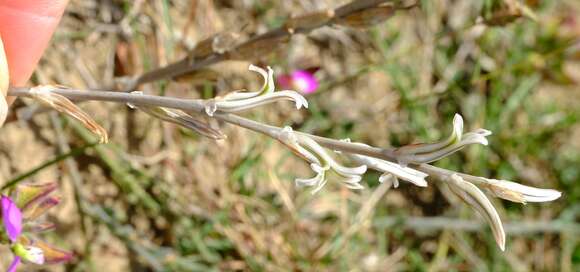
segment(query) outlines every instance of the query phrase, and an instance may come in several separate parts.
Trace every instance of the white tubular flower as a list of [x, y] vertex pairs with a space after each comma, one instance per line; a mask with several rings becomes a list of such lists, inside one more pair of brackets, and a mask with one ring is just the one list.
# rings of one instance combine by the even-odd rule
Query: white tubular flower
[[[412, 183], [420, 187], [427, 187], [427, 183], [425, 179], [428, 175], [428, 174], [422, 172], [409, 167], [403, 166], [399, 164], [388, 161], [367, 156], [358, 154], [349, 154], [351, 158], [361, 164], [365, 165], [369, 168], [379, 171], [384, 173], [379, 177], [379, 182], [383, 183], [391, 173], [395, 178], [393, 185], [396, 189], [398, 186], [398, 178], [399, 178]], [[354, 144], [368, 146], [368, 145], [361, 143], [352, 143]], [[341, 141], [351, 142], [350, 139], [344, 139]]]
[[[351, 157], [358, 162], [368, 166], [370, 168], [379, 171], [383, 173], [379, 179], [381, 183], [385, 181], [387, 175], [391, 174], [398, 178], [412, 183], [420, 187], [427, 187], [427, 183], [425, 179], [428, 175], [428, 174], [422, 172], [411, 168], [402, 166], [396, 163], [391, 162], [362, 155], [352, 154]], [[398, 183], [395, 183], [395, 188], [398, 187]]]
[[471, 183], [464, 180], [456, 174], [453, 174], [447, 179], [450, 190], [455, 194], [464, 202], [475, 210], [486, 219], [490, 226], [496, 242], [501, 250], [505, 251], [505, 245], [506, 237], [501, 220], [496, 210], [485, 195], [478, 187]]
[[545, 202], [552, 201], [561, 197], [561, 192], [551, 189], [543, 189], [532, 187], [509, 181], [492, 179], [484, 179], [487, 181], [483, 184], [491, 193], [497, 197], [511, 201], [525, 204], [528, 202]]
[[[422, 172], [409, 167], [403, 166], [399, 164], [388, 161], [367, 156], [358, 154], [349, 154], [351, 158], [361, 164], [365, 165], [369, 168], [379, 171], [384, 173], [379, 177], [379, 182], [382, 183], [388, 179], [390, 174], [392, 174], [394, 178], [393, 186], [397, 188], [399, 184], [397, 178], [399, 178], [412, 183], [420, 187], [427, 187], [427, 183], [425, 179], [428, 175], [428, 174]], [[361, 143], [352, 143], [349, 138], [340, 140], [342, 141], [358, 145], [369, 146], [365, 144]], [[334, 152], [342, 153], [338, 151]]]
[[478, 129], [474, 131], [463, 134], [463, 119], [460, 114], [455, 114], [453, 121], [453, 130], [450, 136], [446, 139], [440, 142], [425, 144], [414, 144], [401, 147], [396, 149], [395, 152], [400, 164], [405, 165], [411, 163], [419, 164], [432, 162], [445, 157], [457, 151], [470, 144], [477, 144], [488, 145], [488, 140], [485, 138], [493, 133], [491, 131], [483, 129]]
[[295, 180], [297, 186], [316, 186], [312, 193], [316, 193], [326, 184], [327, 180], [326, 172], [332, 169], [335, 173], [344, 178], [343, 182], [345, 186], [351, 189], [360, 189], [364, 188], [360, 183], [362, 176], [367, 171], [367, 166], [363, 165], [356, 167], [346, 167], [337, 162], [327, 153], [325, 149], [309, 137], [295, 133], [292, 129], [293, 128], [286, 126], [278, 136], [278, 140], [290, 148], [294, 153], [310, 162], [312, 170], [317, 174], [312, 178]]
[[250, 64], [249, 70], [259, 73], [264, 79], [264, 83], [262, 89], [256, 92], [238, 92], [238, 91], [228, 94], [223, 97], [217, 97], [206, 102], [205, 111], [209, 116], [213, 116], [214, 112], [218, 110], [224, 112], [237, 112], [249, 109], [266, 104], [281, 100], [289, 100], [295, 102], [296, 108], [299, 109], [303, 107], [308, 109], [308, 103], [306, 99], [296, 91], [286, 90], [275, 92], [275, 88], [273, 74], [273, 70], [269, 67], [267, 67], [267, 71], [259, 67]]
[[326, 171], [329, 171], [329, 166], [323, 167], [319, 165], [314, 163], [310, 163], [312, 164], [310, 165], [312, 169], [316, 174], [314, 177], [306, 179], [299, 178], [295, 179], [295, 183], [297, 187], [299, 187], [310, 186], [308, 187], [316, 186], [311, 193], [314, 194], [321, 190], [327, 182], [326, 175]]
[[390, 173], [384, 172], [379, 178], [379, 182], [382, 183], [383, 183], [388, 180], [391, 180], [394, 188], [398, 188], [399, 186], [399, 181], [397, 177]]

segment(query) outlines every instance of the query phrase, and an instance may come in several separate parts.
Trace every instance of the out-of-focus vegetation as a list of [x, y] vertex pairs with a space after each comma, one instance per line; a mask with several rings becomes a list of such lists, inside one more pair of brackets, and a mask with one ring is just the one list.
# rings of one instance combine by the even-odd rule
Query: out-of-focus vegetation
[[[50, 241], [76, 251], [75, 261], [54, 271], [172, 271], [241, 270], [264, 271], [351, 271], [578, 271], [580, 267], [579, 220], [580, 172], [580, 1], [419, 1], [419, 6], [397, 12], [392, 19], [366, 29], [324, 27], [306, 35], [297, 35], [254, 63], [273, 66], [278, 73], [315, 67], [322, 87], [309, 98], [310, 110], [297, 112], [283, 102], [244, 114], [256, 120], [333, 138], [349, 138], [383, 147], [435, 140], [447, 134], [454, 112], [462, 113], [469, 129], [483, 127], [493, 131], [489, 147], [471, 147], [436, 164], [440, 166], [477, 175], [512, 180], [536, 187], [554, 188], [564, 193], [562, 198], [552, 203], [523, 205], [493, 200], [508, 228], [507, 252], [498, 251], [488, 227], [444, 187], [419, 188], [403, 183], [400, 188], [388, 190], [377, 182], [379, 173], [370, 171], [365, 177], [366, 190], [350, 191], [331, 181], [321, 192], [312, 196], [308, 189], [294, 187], [293, 179], [309, 172], [308, 166], [275, 141], [242, 129], [224, 125], [227, 141], [214, 142], [121, 105], [91, 102], [82, 106], [110, 131], [110, 144], [95, 146], [93, 137], [73, 121], [51, 113], [35, 115], [29, 122], [14, 122], [2, 128], [0, 167], [2, 184], [33, 171], [30, 182], [59, 181], [64, 200], [52, 217], [59, 227]], [[73, 0], [31, 83], [56, 83], [77, 88], [113, 88], [116, 78], [133, 75], [176, 61], [203, 38], [224, 31], [239, 31], [245, 38], [281, 25], [289, 16], [340, 5], [345, 1], [217, 1], [203, 0], [111, 1]], [[149, 92], [181, 97], [208, 98], [234, 90], [259, 88], [259, 79], [245, 70], [250, 61], [222, 62], [199, 75], [153, 83], [141, 87]], [[16, 106], [21, 115], [31, 111], [21, 99]], [[71, 151], [72, 159], [53, 159]]]

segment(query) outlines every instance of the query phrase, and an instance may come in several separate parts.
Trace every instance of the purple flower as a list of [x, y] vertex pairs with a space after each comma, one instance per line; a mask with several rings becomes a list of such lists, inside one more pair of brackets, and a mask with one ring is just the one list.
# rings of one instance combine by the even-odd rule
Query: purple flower
[[8, 272], [16, 272], [16, 270], [18, 266], [21, 262], [21, 258], [17, 256], [16, 256], [10, 265], [7, 271]]
[[14, 258], [7, 271], [12, 272], [16, 272], [18, 266], [23, 262], [37, 264], [52, 264], [64, 262], [70, 260], [73, 256], [71, 253], [57, 248], [40, 240], [33, 239], [30, 234], [50, 230], [54, 224], [43, 222], [35, 222], [39, 217], [46, 213], [49, 208], [53, 207], [59, 203], [59, 197], [49, 196], [56, 188], [56, 184], [52, 183], [44, 184], [20, 184], [14, 190], [12, 197], [2, 195], [0, 199], [2, 220], [4, 231], [10, 242], [10, 245]]
[[12, 242], [16, 242], [22, 231], [22, 213], [15, 203], [10, 198], [6, 196], [2, 196], [1, 198], [2, 214], [2, 218], [4, 227], [7, 234], [9, 238]]
[[278, 82], [283, 88], [287, 88], [294, 89], [305, 94], [309, 94], [313, 93], [317, 90], [319, 85], [317, 80], [311, 72], [304, 70], [296, 70], [290, 74], [282, 75], [278, 77]]
[[[2, 219], [4, 228], [11, 242], [16, 242], [20, 235], [22, 231], [22, 212], [12, 200], [8, 197], [3, 195], [1, 199]], [[17, 267], [21, 263], [21, 259], [19, 256], [15, 256], [14, 260], [10, 265], [7, 271], [10, 272], [16, 272]]]

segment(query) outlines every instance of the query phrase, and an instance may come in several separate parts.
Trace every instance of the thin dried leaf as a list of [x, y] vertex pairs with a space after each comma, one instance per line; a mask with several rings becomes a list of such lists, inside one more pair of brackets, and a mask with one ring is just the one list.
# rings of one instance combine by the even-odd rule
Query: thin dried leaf
[[239, 33], [231, 32], [224, 32], [226, 33], [221, 33], [216, 35], [213, 40], [212, 43], [212, 48], [214, 53], [218, 53], [221, 54], [232, 49], [239, 41], [241, 36]]
[[501, 250], [505, 251], [505, 232], [500, 218], [496, 210], [482, 191], [475, 185], [462, 179], [459, 175], [453, 174], [448, 179], [449, 188], [463, 201], [474, 209], [485, 218], [490, 225], [496, 242]]
[[31, 97], [45, 105], [70, 116], [78, 120], [91, 132], [98, 136], [100, 143], [108, 143], [108, 135], [105, 129], [103, 128], [71, 101], [64, 96], [51, 92], [53, 90], [58, 88], [56, 86], [46, 85], [42, 85], [30, 89]]
[[506, 6], [500, 9], [493, 13], [491, 17], [484, 21], [485, 24], [492, 26], [503, 26], [513, 22], [520, 17], [524, 17], [529, 19], [533, 21], [538, 21], [538, 17], [535, 12], [523, 3], [516, 1], [510, 0], [505, 2]]
[[194, 118], [188, 114], [180, 110], [163, 108], [164, 107], [141, 106], [129, 105], [140, 110], [154, 117], [164, 121], [173, 123], [194, 131], [206, 137], [216, 140], [226, 139], [228, 137], [219, 130], [213, 128], [208, 124], [202, 121], [198, 120]]
[[396, 10], [394, 6], [390, 5], [386, 5], [384, 6], [374, 7], [362, 10], [338, 19], [336, 22], [338, 24], [353, 27], [361, 28], [373, 26], [386, 20], [393, 16]]
[[500, 10], [492, 14], [492, 16], [484, 21], [485, 24], [491, 26], [504, 26], [513, 22], [517, 19], [522, 17], [522, 14], [520, 10], [519, 10], [503, 9], [505, 10]]
[[213, 53], [217, 53], [221, 54], [233, 48], [237, 43], [239, 41], [240, 35], [239, 33], [231, 32], [226, 32], [213, 35], [201, 41], [196, 45], [191, 54], [194, 60], [202, 58], [209, 55]]
[[274, 50], [278, 48], [283, 44], [287, 42], [289, 38], [285, 35], [279, 35], [281, 36], [267, 37], [261, 37], [258, 39], [254, 39], [247, 41], [236, 48], [229, 52], [229, 59], [234, 60], [252, 60], [260, 58], [266, 56]]
[[201, 84], [209, 82], [214, 82], [218, 80], [220, 76], [218, 72], [211, 68], [206, 68], [208, 69], [201, 69], [180, 75], [174, 78], [177, 82], [187, 82], [195, 85], [196, 84]]
[[213, 53], [212, 44], [215, 37], [215, 35], [206, 38], [198, 42], [193, 49], [190, 54], [191, 60], [194, 60], [209, 55]]
[[179, 114], [173, 118], [177, 122], [170, 121], [192, 130], [206, 137], [216, 140], [222, 140], [227, 138], [227, 135], [223, 134], [219, 129], [212, 128], [210, 124], [203, 122], [192, 117], [184, 113], [177, 113]]
[[334, 10], [330, 9], [329, 10], [325, 10], [311, 13], [294, 17], [289, 18], [285, 24], [285, 28], [287, 28], [289, 32], [293, 33], [297, 29], [307, 29], [316, 28], [321, 26], [329, 22], [333, 18], [335, 14]]

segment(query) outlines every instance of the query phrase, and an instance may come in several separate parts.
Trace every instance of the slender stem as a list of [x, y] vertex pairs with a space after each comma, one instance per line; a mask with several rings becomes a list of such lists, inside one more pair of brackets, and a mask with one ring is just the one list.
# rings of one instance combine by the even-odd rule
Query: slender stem
[[126, 88], [127, 92], [133, 90], [137, 87], [142, 84], [159, 80], [164, 79], [175, 77], [195, 71], [196, 71], [209, 66], [220, 62], [226, 59], [226, 55], [215, 53], [211, 55], [200, 61], [192, 62], [189, 56], [186, 57], [177, 62], [169, 64], [166, 66], [145, 73], [135, 78]]
[[[441, 217], [383, 217], [374, 220], [373, 225], [378, 228], [389, 228], [397, 226], [422, 232], [428, 231], [447, 230], [467, 231], [471, 232], [480, 231], [486, 227], [485, 224], [479, 221]], [[551, 221], [527, 222], [520, 221], [512, 223], [504, 223], [505, 231], [510, 234], [524, 235], [540, 233], [561, 233], [580, 234], [580, 224], [568, 221], [558, 220]]]
[[[52, 92], [66, 97], [72, 100], [92, 100], [125, 103], [129, 103], [137, 105], [157, 106], [182, 110], [189, 113], [196, 114], [205, 114], [205, 107], [204, 100], [195, 99], [197, 100], [150, 95], [98, 90], [89, 91], [85, 90], [69, 89], [53, 89]], [[303, 135], [309, 137], [324, 147], [334, 150], [350, 153], [364, 155], [393, 162], [398, 162], [397, 157], [393, 149], [387, 149], [351, 143], [329, 138], [298, 132]], [[272, 138], [277, 139], [283, 128], [260, 123], [234, 114], [222, 113], [218, 111], [212, 116], [216, 119], [263, 134]], [[447, 177], [453, 174], [457, 174], [466, 180], [478, 184], [485, 183], [485, 179], [478, 177], [449, 170], [437, 167], [427, 164], [409, 165], [409, 167], [423, 172], [442, 181]], [[33, 95], [33, 91], [30, 88], [10, 88], [8, 95], [12, 96], [29, 97]]]
[[[202, 100], [196, 99], [197, 100], [170, 97], [141, 94], [127, 93], [113, 91], [91, 90], [65, 89], [55, 88], [50, 90], [52, 92], [61, 95], [71, 100], [84, 100], [103, 101], [125, 103], [129, 103], [150, 106], [158, 106], [197, 112], [202, 112], [205, 107]], [[18, 87], [20, 88], [11, 88], [9, 92], [9, 96], [17, 96], [30, 97], [34, 95], [33, 91], [28, 88]]]
[[0, 191], [16, 186], [16, 185], [46, 168], [50, 166], [66, 159], [70, 157], [78, 156], [84, 152], [88, 149], [93, 147], [97, 145], [97, 143], [91, 143], [84, 146], [74, 149], [69, 152], [61, 154], [50, 160], [45, 162], [40, 165], [35, 167], [27, 172], [20, 175], [16, 177], [9, 181], [0, 188]]

